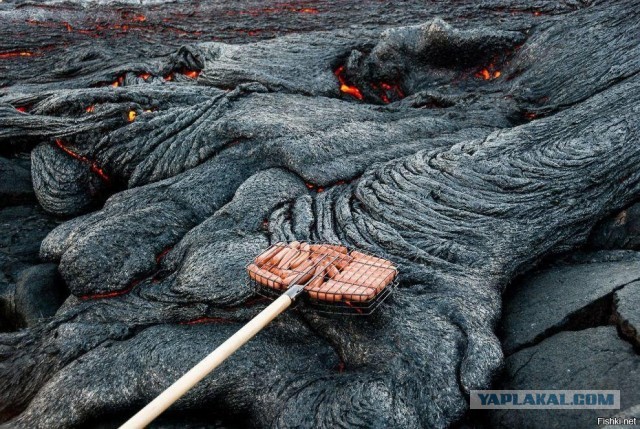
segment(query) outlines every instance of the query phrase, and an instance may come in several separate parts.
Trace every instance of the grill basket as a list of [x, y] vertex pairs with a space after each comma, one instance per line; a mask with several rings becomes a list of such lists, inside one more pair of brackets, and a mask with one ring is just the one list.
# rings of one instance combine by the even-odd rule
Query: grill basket
[[293, 242], [293, 243], [275, 243], [255, 258], [254, 262], [247, 266], [249, 277], [249, 285], [257, 294], [272, 299], [276, 298], [292, 285], [303, 285], [306, 293], [302, 297], [307, 307], [322, 313], [350, 315], [369, 315], [391, 295], [397, 285], [397, 269], [391, 262], [361, 250], [350, 250], [339, 244]]

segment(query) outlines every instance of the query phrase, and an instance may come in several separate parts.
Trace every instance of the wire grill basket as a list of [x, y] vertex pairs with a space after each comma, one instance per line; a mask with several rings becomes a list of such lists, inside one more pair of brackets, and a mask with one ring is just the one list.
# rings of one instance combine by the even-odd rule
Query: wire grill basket
[[247, 267], [251, 287], [259, 294], [271, 298], [276, 298], [291, 286], [302, 285], [305, 291], [304, 298], [306, 305], [320, 312], [337, 314], [366, 315], [371, 314], [393, 291], [397, 283], [397, 268], [389, 261], [360, 250], [350, 250], [339, 244], [293, 242], [288, 244], [280, 242], [273, 245], [259, 255]]

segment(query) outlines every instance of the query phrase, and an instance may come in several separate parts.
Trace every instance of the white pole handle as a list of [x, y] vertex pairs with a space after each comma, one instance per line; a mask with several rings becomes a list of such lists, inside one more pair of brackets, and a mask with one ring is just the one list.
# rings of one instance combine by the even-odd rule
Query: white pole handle
[[290, 306], [296, 296], [304, 289], [297, 285], [290, 288], [283, 294], [211, 353], [191, 369], [120, 427], [120, 429], [142, 429], [168, 408], [231, 355], [259, 332], [275, 318]]

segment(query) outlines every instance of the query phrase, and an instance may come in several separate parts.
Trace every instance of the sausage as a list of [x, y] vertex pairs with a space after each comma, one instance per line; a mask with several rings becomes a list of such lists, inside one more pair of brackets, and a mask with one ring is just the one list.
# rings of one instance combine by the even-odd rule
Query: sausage
[[294, 269], [303, 263], [304, 261], [309, 259], [309, 252], [307, 251], [301, 251], [299, 255], [294, 258], [289, 265], [290, 269]]
[[297, 255], [299, 251], [296, 249], [290, 248], [285, 249], [285, 253], [286, 252], [280, 261], [277, 265], [278, 268], [287, 269], [289, 268], [292, 261]]
[[296, 268], [296, 269], [292, 271], [299, 273], [305, 272], [314, 266], [314, 262], [312, 260], [308, 259], [305, 261], [297, 267]]
[[282, 250], [284, 248], [281, 246], [276, 244], [271, 248], [256, 257], [254, 261], [256, 265], [261, 266], [267, 262], [274, 256]]
[[296, 270], [291, 270], [292, 274], [286, 278], [285, 277], [284, 283], [289, 284], [295, 280], [297, 284], [303, 285], [311, 279], [313, 272], [311, 269], [313, 266], [313, 262], [310, 260], [305, 261], [305, 262], [298, 266]]
[[354, 250], [351, 252], [351, 256], [360, 261], [372, 265], [382, 267], [392, 268], [393, 264], [388, 260], [372, 256]]
[[324, 281], [323, 277], [314, 277], [305, 288], [309, 295], [313, 299], [323, 299], [322, 296], [326, 296], [326, 294], [319, 294], [319, 292], [322, 288]]
[[346, 255], [348, 251], [346, 247], [341, 245], [329, 244], [315, 244], [310, 246], [314, 250], [319, 250], [326, 253], [328, 251], [339, 253]]
[[327, 274], [330, 278], [334, 278], [338, 275], [340, 274], [339, 270], [332, 264], [327, 267]]
[[298, 241], [294, 241], [288, 244], [290, 245], [287, 245], [291, 248], [297, 249], [299, 248], [301, 243]]
[[261, 284], [269, 287], [277, 289], [281, 289], [283, 286], [282, 280], [276, 275], [264, 269], [260, 268], [254, 264], [250, 264], [247, 268], [248, 273], [251, 278]]
[[332, 244], [328, 244], [329, 247], [334, 250], [338, 252], [346, 255], [348, 253], [348, 249], [345, 246]]
[[345, 254], [337, 251], [327, 245], [313, 245], [311, 246], [312, 252], [312, 254], [317, 255], [326, 255], [339, 258], [344, 258]]
[[270, 265], [277, 266], [286, 255], [290, 249], [286, 246], [282, 246], [281, 248], [282, 250], [272, 257], [270, 261]]
[[327, 300], [331, 302], [336, 302], [341, 301], [343, 297], [341, 293], [342, 285], [338, 282], [330, 280], [326, 283], [325, 287], [327, 291]]
[[292, 283], [294, 281], [299, 285], [303, 285], [310, 280], [314, 273], [310, 272], [305, 272], [307, 273], [295, 273], [284, 279], [284, 283], [288, 285]]
[[371, 300], [375, 295], [375, 289], [371, 289], [364, 286], [352, 286], [349, 290], [350, 295], [345, 295], [345, 299], [355, 302], [363, 302]]
[[289, 276], [294, 273], [290, 270], [287, 270], [281, 269], [277, 267], [269, 267], [267, 270], [283, 279]]
[[335, 260], [334, 263], [339, 270], [344, 270], [353, 260], [354, 259], [347, 255], [343, 256], [345, 257], [341, 257]]

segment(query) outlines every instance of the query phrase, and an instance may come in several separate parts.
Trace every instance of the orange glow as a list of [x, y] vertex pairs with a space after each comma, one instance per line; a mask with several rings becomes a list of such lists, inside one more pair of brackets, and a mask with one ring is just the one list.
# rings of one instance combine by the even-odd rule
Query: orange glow
[[128, 117], [127, 117], [129, 122], [133, 122], [136, 118], [137, 114], [134, 110], [132, 110], [128, 112]]
[[122, 290], [102, 293], [91, 294], [80, 296], [81, 301], [82, 300], [91, 300], [96, 299], [111, 298], [123, 295], [130, 292], [133, 287], [129, 287], [127, 288]]
[[27, 108], [23, 106], [19, 106], [21, 107], [16, 107], [16, 110], [21, 111], [19, 112], [25, 113], [27, 109]]
[[491, 75], [489, 71], [486, 69], [482, 69], [481, 71], [477, 72], [475, 76], [482, 79], [487, 80], [491, 79]]
[[120, 76], [116, 78], [116, 80], [111, 83], [110, 86], [116, 88], [123, 85], [124, 81], [124, 76]]
[[319, 13], [318, 9], [314, 8], [305, 8], [301, 9], [297, 12], [311, 14], [315, 14]]
[[84, 110], [88, 113], [93, 113], [94, 111], [94, 105], [91, 105], [89, 106]]
[[60, 139], [56, 139], [55, 142], [56, 146], [71, 157], [89, 165], [91, 171], [95, 174], [99, 176], [103, 181], [108, 182], [109, 178], [103, 170], [103, 169], [98, 166], [97, 163], [90, 160], [84, 156], [77, 153], [66, 147], [64, 143]]
[[14, 58], [19, 57], [30, 57], [34, 54], [33, 53], [29, 51], [10, 51], [8, 52], [0, 53], [0, 59]]
[[541, 12], [539, 11], [534, 11], [534, 16], [540, 16], [541, 14]]
[[107, 298], [111, 298], [123, 295], [128, 293], [136, 286], [141, 282], [138, 280], [134, 280], [125, 288], [120, 290], [101, 293], [89, 294], [78, 297], [82, 300], [89, 300]]
[[361, 92], [357, 87], [347, 84], [345, 77], [343, 76], [344, 70], [344, 66], [340, 66], [334, 73], [338, 79], [340, 86], [339, 88], [342, 93], [348, 94], [358, 99], [358, 100], [362, 100], [363, 96]]
[[305, 183], [306, 186], [309, 190], [314, 191], [318, 193], [320, 193], [324, 191], [324, 188], [321, 186], [316, 185], [309, 183]]
[[341, 84], [340, 89], [342, 93], [348, 94], [360, 100], [364, 99], [360, 91], [357, 87], [346, 85], [348, 84]]
[[149, 79], [151, 76], [151, 74], [146, 72], [140, 74], [137, 76], [145, 80]]
[[525, 118], [529, 120], [532, 120], [537, 118], [538, 116], [536, 113], [532, 112], [526, 112], [524, 115]]
[[193, 70], [185, 70], [181, 73], [188, 77], [192, 79], [196, 79], [199, 76], [200, 72], [201, 71]]
[[493, 64], [489, 64], [489, 66], [475, 73], [475, 77], [485, 80], [490, 80], [499, 78], [501, 75], [501, 71], [497, 70], [495, 70], [495, 66]]
[[[380, 97], [383, 102], [387, 104], [391, 102], [389, 97], [391, 94], [389, 93], [395, 93], [397, 97], [401, 99], [405, 96], [403, 92], [397, 84], [390, 84], [386, 82], [380, 82], [379, 86], [383, 91], [378, 91]], [[378, 86], [374, 84], [371, 85], [374, 90], [378, 90]]]
[[132, 16], [132, 20], [138, 22], [142, 22], [146, 21], [146, 17], [143, 15], [137, 15], [133, 17]]
[[172, 81], [173, 79], [173, 73], [171, 73], [164, 77], [165, 82], [166, 81]]

